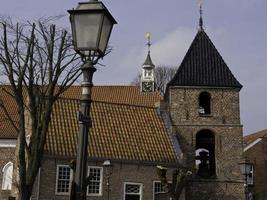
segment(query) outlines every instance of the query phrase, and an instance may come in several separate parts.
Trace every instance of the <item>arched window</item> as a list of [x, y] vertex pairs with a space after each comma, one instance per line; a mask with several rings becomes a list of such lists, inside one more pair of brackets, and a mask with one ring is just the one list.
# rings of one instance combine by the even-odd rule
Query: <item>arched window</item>
[[211, 97], [209, 93], [207, 92], [202, 92], [199, 96], [199, 114], [210, 114], [211, 112]]
[[197, 175], [202, 178], [208, 178], [215, 175], [216, 174], [215, 159], [215, 137], [212, 131], [208, 130], [203, 130], [199, 132], [198, 132], [196, 136], [196, 146], [195, 151], [196, 159]]
[[2, 188], [2, 190], [11, 190], [12, 182], [13, 168], [13, 164], [12, 162], [8, 162], [3, 168], [2, 172], [3, 172]]

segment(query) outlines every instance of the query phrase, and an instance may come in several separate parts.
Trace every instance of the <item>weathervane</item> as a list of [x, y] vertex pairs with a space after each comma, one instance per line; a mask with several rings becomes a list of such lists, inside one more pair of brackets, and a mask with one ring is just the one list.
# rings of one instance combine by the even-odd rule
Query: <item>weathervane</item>
[[148, 41], [146, 45], [148, 46], [148, 53], [150, 53], [150, 48], [152, 44], [151, 43], [151, 33], [149, 32], [148, 31], [145, 35], [145, 37], [147, 40]]
[[203, 0], [198, 0], [199, 8], [200, 17], [199, 22], [199, 26], [200, 30], [203, 30], [203, 20], [202, 15], [203, 17], [203, 11], [202, 7], [203, 3]]

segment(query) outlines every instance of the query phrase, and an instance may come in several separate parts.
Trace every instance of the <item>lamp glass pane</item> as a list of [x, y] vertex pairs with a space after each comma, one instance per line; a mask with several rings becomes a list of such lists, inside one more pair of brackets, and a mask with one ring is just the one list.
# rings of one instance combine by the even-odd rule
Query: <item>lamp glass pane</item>
[[109, 38], [109, 37], [113, 24], [109, 19], [107, 16], [104, 16], [103, 26], [102, 29], [100, 41], [99, 46], [100, 51], [104, 54], [105, 53]]
[[102, 15], [97, 13], [92, 13], [94, 14], [76, 14], [74, 18], [75, 22], [75, 26], [77, 45], [77, 49], [85, 49], [89, 50], [98, 48], [97, 47], [97, 42], [99, 38], [99, 31], [101, 24], [101, 19]]

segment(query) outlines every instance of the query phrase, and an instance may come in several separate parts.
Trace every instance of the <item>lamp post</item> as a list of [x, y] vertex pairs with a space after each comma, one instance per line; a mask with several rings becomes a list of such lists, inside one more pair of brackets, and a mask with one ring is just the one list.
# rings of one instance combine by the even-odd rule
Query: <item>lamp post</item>
[[249, 193], [248, 188], [248, 177], [251, 171], [252, 171], [253, 163], [251, 162], [246, 158], [241, 162], [239, 163], [240, 167], [241, 174], [245, 177], [245, 196], [246, 200], [248, 200], [248, 191]]
[[97, 0], [90, 0], [92, 1], [79, 3], [77, 9], [69, 10], [73, 39], [74, 50], [81, 56], [83, 63], [81, 69], [83, 76], [83, 80], [81, 85], [82, 89], [81, 103], [78, 118], [80, 126], [80, 131], [78, 139], [78, 143], [76, 163], [76, 168], [74, 182], [74, 200], [86, 200], [86, 189], [90, 179], [87, 176], [87, 172], [88, 142], [89, 127], [91, 129], [91, 123], [90, 112], [92, 99], [91, 98], [91, 90], [93, 85], [92, 81], [93, 75], [96, 70], [94, 66], [98, 61], [99, 59], [104, 57], [109, 39], [113, 26], [116, 22], [103, 3]]
[[106, 160], [103, 162], [103, 166], [104, 168], [107, 181], [107, 200], [111, 199], [110, 198], [110, 177], [112, 173], [112, 165], [110, 161], [111, 160]]

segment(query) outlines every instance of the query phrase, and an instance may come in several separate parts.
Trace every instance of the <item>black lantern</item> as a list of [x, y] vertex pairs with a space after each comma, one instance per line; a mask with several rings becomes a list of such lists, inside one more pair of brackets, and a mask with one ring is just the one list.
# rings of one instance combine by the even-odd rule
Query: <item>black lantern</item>
[[112, 173], [112, 169], [113, 165], [111, 164], [110, 160], [105, 160], [102, 165], [103, 165], [104, 168], [106, 172], [105, 171], [107, 182], [106, 181], [107, 187], [107, 200], [111, 199], [110, 198], [110, 178]]
[[72, 10], [67, 10], [70, 14], [70, 18], [72, 30], [73, 40], [74, 47], [76, 51], [85, 56], [95, 56], [100, 58], [104, 56], [112, 29], [114, 24], [118, 24], [104, 5], [103, 3], [96, 0], [92, 0], [89, 2], [85, 2], [79, 3], [77, 8]]
[[253, 163], [249, 161], [249, 160], [245, 158], [242, 162], [239, 163], [241, 172], [242, 175], [247, 176], [251, 173], [253, 165]]
[[240, 167], [241, 173], [245, 178], [245, 199], [248, 200], [249, 198], [249, 194], [248, 196], [249, 192], [248, 181], [248, 177], [251, 172], [253, 167], [253, 163], [251, 162], [246, 158], [241, 162], [239, 163]]

